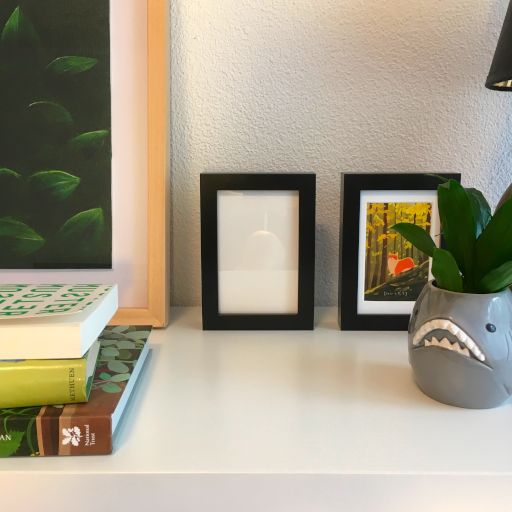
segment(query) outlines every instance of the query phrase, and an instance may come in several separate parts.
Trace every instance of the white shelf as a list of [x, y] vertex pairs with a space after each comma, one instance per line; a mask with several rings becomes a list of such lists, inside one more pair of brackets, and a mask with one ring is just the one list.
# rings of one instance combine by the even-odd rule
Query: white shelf
[[221, 512], [356, 510], [400, 511], [463, 510], [509, 510], [512, 497], [512, 408], [508, 405], [489, 411], [463, 410], [439, 404], [424, 396], [414, 385], [407, 362], [406, 333], [348, 333], [337, 330], [335, 310], [318, 310], [318, 328], [313, 332], [202, 332], [199, 308], [175, 309], [170, 328], [152, 333], [153, 352], [121, 426], [115, 455], [102, 457], [0, 459], [0, 488], [6, 510], [29, 510], [29, 505], [44, 510], [71, 503], [74, 511], [90, 510], [94, 503], [86, 495], [102, 494], [101, 500], [114, 506], [146, 507], [149, 501], [153, 510]]

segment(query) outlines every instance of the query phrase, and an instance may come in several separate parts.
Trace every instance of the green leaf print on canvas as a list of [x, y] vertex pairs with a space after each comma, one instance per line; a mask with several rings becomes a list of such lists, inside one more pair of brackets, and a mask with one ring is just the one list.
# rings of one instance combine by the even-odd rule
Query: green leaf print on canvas
[[96, 250], [96, 246], [100, 244], [103, 238], [105, 231], [105, 221], [103, 211], [101, 207], [81, 212], [73, 216], [67, 220], [57, 233], [56, 238], [59, 244], [72, 246], [75, 252], [80, 252], [88, 254]]
[[54, 170], [48, 170], [35, 173], [29, 179], [33, 188], [57, 200], [63, 200], [69, 197], [76, 189], [80, 183], [80, 178], [64, 171]]
[[1, 38], [2, 43], [8, 45], [19, 45], [34, 44], [38, 43], [39, 39], [34, 27], [31, 22], [26, 16], [20, 7], [17, 7], [6, 22], [2, 31]]
[[98, 59], [79, 56], [66, 56], [54, 59], [51, 63], [47, 65], [46, 69], [56, 74], [61, 75], [67, 74], [74, 75], [90, 70], [92, 68], [98, 63]]
[[17, 172], [7, 168], [0, 168], [0, 179], [3, 186], [4, 180], [19, 180], [22, 176]]
[[96, 131], [84, 133], [73, 138], [69, 144], [72, 150], [82, 152], [87, 156], [91, 156], [105, 146], [109, 138], [110, 132], [109, 130], [100, 130]]
[[64, 127], [70, 127], [73, 123], [73, 119], [68, 110], [58, 103], [49, 101], [37, 101], [30, 104], [28, 108], [38, 120], [47, 124], [56, 125]]
[[43, 246], [45, 242], [44, 238], [42, 237], [31, 228], [22, 222], [10, 217], [0, 218], [0, 239], [8, 240], [10, 249], [15, 255], [24, 256], [33, 253]]

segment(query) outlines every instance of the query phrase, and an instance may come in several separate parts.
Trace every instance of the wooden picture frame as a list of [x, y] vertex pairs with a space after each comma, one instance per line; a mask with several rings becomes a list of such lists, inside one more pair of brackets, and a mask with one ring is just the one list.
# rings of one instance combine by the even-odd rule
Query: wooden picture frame
[[[314, 328], [315, 219], [316, 174], [269, 174], [201, 174], [200, 180], [201, 194], [201, 241], [203, 330], [310, 330]], [[221, 270], [222, 254], [232, 255], [241, 247], [248, 251], [256, 265], [247, 267], [239, 266], [243, 258], [234, 257], [232, 267]], [[250, 245], [250, 240], [262, 235], [276, 241], [281, 252], [275, 258], [271, 247], [267, 244]], [[228, 214], [220, 215], [225, 199], [222, 193], [234, 197], [240, 208], [236, 208], [237, 216], [232, 215], [233, 210], [228, 208]], [[236, 231], [235, 239], [225, 240], [224, 251], [219, 244], [221, 229], [230, 235]], [[253, 214], [254, 201], [249, 208], [247, 203], [254, 198], [262, 203], [262, 209]], [[239, 302], [256, 295], [258, 305], [244, 303], [243, 308], [238, 307]], [[227, 295], [231, 297], [231, 308], [223, 309], [223, 299]], [[228, 294], [221, 286], [228, 278], [233, 286], [228, 285]], [[268, 257], [271, 262], [260, 267], [258, 263]], [[269, 289], [285, 300], [275, 300]], [[226, 224], [219, 226], [221, 219], [228, 219]], [[280, 213], [287, 219], [281, 223]], [[228, 198], [228, 204], [234, 203]]]
[[[410, 278], [406, 285], [401, 288], [398, 282], [392, 281], [387, 267], [377, 273], [382, 278], [383, 272], [387, 276], [377, 288], [373, 286], [375, 279], [370, 279], [372, 284], [368, 286], [366, 268], [370, 257], [378, 257], [385, 260], [376, 266], [380, 267], [386, 263], [384, 249], [379, 253], [379, 247], [374, 240], [368, 249], [368, 216], [376, 218], [373, 214], [367, 212], [368, 208], [376, 205], [393, 206], [430, 204], [430, 220], [425, 221], [438, 245], [442, 244], [440, 233], [440, 224], [437, 208], [437, 186], [442, 183], [441, 178], [428, 174], [395, 173], [390, 174], [362, 173], [342, 175], [343, 185], [343, 209], [340, 222], [339, 303], [338, 319], [341, 330], [363, 330], [367, 331], [386, 330], [407, 330], [410, 316], [414, 302], [425, 278], [425, 272], [431, 276], [428, 257], [420, 267], [419, 260], [416, 269], [422, 273]], [[406, 269], [405, 262], [400, 269], [395, 268], [394, 272], [405, 271], [413, 272], [413, 258], [408, 258], [410, 267]], [[438, 174], [442, 178], [460, 180], [460, 174]], [[387, 235], [386, 222], [375, 235]], [[397, 252], [396, 259], [405, 257]], [[397, 222], [411, 222], [400, 218]], [[395, 211], [392, 225], [397, 216]], [[408, 277], [405, 273], [398, 277]], [[365, 204], [365, 211], [360, 211]], [[380, 256], [369, 256], [375, 253]], [[414, 286], [410, 286], [411, 279]]]
[[162, 328], [168, 324], [170, 295], [169, 286], [170, 108], [170, 0], [110, 0], [110, 58], [112, 139], [112, 268], [20, 269], [0, 268], [0, 281], [7, 283], [84, 283], [119, 284], [120, 308], [112, 320], [112, 324], [149, 325]]
[[169, 254], [170, 250], [169, 239], [170, 153], [169, 149], [170, 139], [170, 124], [169, 120], [170, 104], [170, 82], [169, 78], [170, 64], [170, 7], [169, 0], [147, 0], [148, 54], [147, 84], [148, 90], [147, 119], [148, 141], [148, 163], [147, 172], [148, 194], [147, 229], [147, 306], [143, 308], [120, 307], [110, 324], [152, 325], [154, 327], [165, 327], [169, 320], [170, 294], [169, 285]]

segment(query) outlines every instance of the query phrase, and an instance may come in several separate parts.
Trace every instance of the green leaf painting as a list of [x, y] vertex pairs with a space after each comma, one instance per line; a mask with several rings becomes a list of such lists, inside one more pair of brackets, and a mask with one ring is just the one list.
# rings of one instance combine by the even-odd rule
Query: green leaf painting
[[71, 246], [74, 254], [81, 253], [86, 254], [97, 245], [101, 243], [105, 233], [105, 222], [103, 210], [100, 207], [86, 211], [77, 213], [65, 222], [56, 235], [56, 240], [62, 245]]
[[64, 107], [56, 102], [46, 101], [37, 101], [28, 105], [28, 107], [36, 119], [45, 122], [49, 127], [56, 126], [60, 126], [67, 127], [73, 125], [73, 119], [69, 111]]
[[45, 244], [45, 240], [31, 228], [22, 222], [12, 218], [8, 217], [6, 218], [0, 218], [0, 236], [1, 246], [12, 252], [14, 256], [25, 256], [35, 252]]
[[69, 74], [73, 75], [87, 71], [92, 68], [97, 64], [98, 60], [94, 58], [74, 56], [58, 57], [50, 63], [47, 67], [48, 70], [59, 75], [65, 74]]
[[49, 195], [56, 200], [62, 200], [68, 198], [73, 193], [80, 183], [81, 179], [67, 172], [54, 170], [43, 171], [33, 174], [30, 178], [32, 186], [40, 191]]
[[97, 131], [84, 133], [75, 137], [70, 141], [70, 145], [73, 150], [82, 152], [85, 154], [90, 154], [94, 152], [98, 151], [105, 147], [106, 144], [111, 133], [107, 130], [99, 130]]
[[22, 177], [21, 176], [20, 174], [10, 169], [4, 168], [0, 168], [0, 180], [2, 180], [2, 183], [8, 180], [18, 180]]
[[53, 0], [49, 2], [38, 0], [1, 0], [0, 9], [0, 268], [112, 268], [111, 144], [110, 37], [109, 0]]
[[34, 44], [38, 42], [38, 37], [33, 25], [27, 17], [22, 9], [18, 6], [14, 10], [5, 23], [1, 35], [1, 40], [4, 45], [12, 45], [14, 44], [19, 45]]

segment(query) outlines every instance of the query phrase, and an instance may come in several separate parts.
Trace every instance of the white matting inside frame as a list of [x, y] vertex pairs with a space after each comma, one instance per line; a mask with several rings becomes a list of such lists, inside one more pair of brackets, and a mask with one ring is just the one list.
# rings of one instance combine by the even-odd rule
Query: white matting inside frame
[[219, 314], [298, 314], [299, 247], [299, 191], [219, 191], [217, 196], [218, 276], [219, 304]]
[[113, 236], [112, 269], [88, 270], [0, 270], [0, 283], [90, 283], [119, 284], [119, 307], [147, 307], [146, 298], [148, 293], [147, 272], [147, 71], [147, 2], [138, 0], [110, 0], [112, 116], [112, 192]]
[[[437, 190], [413, 191], [409, 190], [379, 191], [361, 191], [360, 199], [358, 269], [357, 314], [379, 314], [383, 315], [390, 314], [408, 314], [412, 313], [415, 301], [369, 301], [365, 300], [366, 235], [367, 211], [368, 203], [428, 203], [432, 204], [431, 227], [430, 233], [438, 247], [440, 242], [440, 222], [438, 212]], [[430, 261], [429, 266], [429, 280], [432, 278]]]

